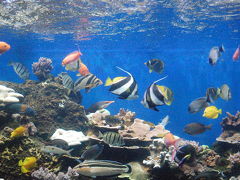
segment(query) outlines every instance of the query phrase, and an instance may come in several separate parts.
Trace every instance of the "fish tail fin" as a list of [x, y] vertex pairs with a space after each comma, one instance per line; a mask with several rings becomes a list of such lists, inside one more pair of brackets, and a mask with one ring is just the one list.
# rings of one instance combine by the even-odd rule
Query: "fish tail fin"
[[210, 125], [205, 126], [205, 128], [210, 130], [212, 128], [212, 124], [208, 124]]
[[23, 165], [23, 161], [21, 159], [18, 163], [18, 166], [22, 166]]
[[117, 66], [116, 65], [117, 68], [131, 76], [132, 76], [131, 73], [130, 73], [127, 71]]
[[221, 93], [221, 89], [219, 88], [217, 88], [217, 95], [219, 96]]
[[219, 47], [219, 51], [221, 52], [224, 52], [225, 50], [223, 44]]
[[108, 77], [105, 83], [105, 86], [109, 86], [112, 85], [113, 82], [111, 78], [109, 77]]
[[21, 172], [23, 173], [27, 173], [31, 171], [29, 170], [23, 166], [21, 168]]
[[132, 168], [131, 165], [127, 164], [126, 165], [127, 169], [126, 173], [131, 173], [132, 172]]
[[73, 148], [67, 151], [67, 155], [71, 156], [71, 153], [74, 149]]
[[222, 109], [219, 109], [218, 113], [219, 111], [219, 114], [222, 114]]

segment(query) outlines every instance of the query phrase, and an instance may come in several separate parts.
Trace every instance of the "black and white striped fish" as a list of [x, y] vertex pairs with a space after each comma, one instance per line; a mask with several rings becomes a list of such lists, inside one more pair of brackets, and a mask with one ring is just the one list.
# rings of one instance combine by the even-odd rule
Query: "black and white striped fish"
[[11, 62], [10, 61], [9, 66], [13, 66], [13, 68], [15, 72], [21, 79], [25, 80], [29, 79], [30, 73], [28, 69], [21, 63], [17, 62]]
[[123, 137], [119, 134], [115, 132], [109, 132], [111, 131], [107, 132], [106, 132], [102, 135], [100, 133], [100, 137], [101, 135], [103, 140], [103, 141], [111, 146], [121, 146], [125, 145], [125, 143]]
[[91, 74], [85, 75], [87, 76], [82, 76], [75, 81], [74, 86], [74, 91], [76, 92], [82, 89], [85, 89], [87, 93], [88, 91], [89, 93], [90, 89], [91, 89], [98, 86], [103, 84], [101, 80], [99, 79], [94, 75], [90, 73]]
[[72, 79], [66, 72], [63, 72], [59, 74], [59, 77], [62, 79], [62, 83], [64, 87], [68, 89], [73, 90], [74, 86], [74, 83]]
[[132, 75], [128, 72], [119, 67], [116, 67], [129, 75], [128, 77], [117, 77], [112, 80], [109, 77], [106, 81], [105, 86], [111, 86], [109, 90], [112, 93], [118, 95], [118, 98], [121, 99], [125, 99], [132, 100], [138, 98], [138, 86], [135, 80]]
[[158, 106], [163, 105], [165, 104], [164, 99], [165, 98], [163, 94], [159, 88], [158, 87], [156, 83], [159, 81], [160, 81], [166, 78], [168, 76], [164, 77], [158, 80], [153, 82], [148, 88], [146, 91], [145, 91], [143, 100], [140, 102], [142, 103], [144, 107], [157, 111], [160, 111], [155, 107]]

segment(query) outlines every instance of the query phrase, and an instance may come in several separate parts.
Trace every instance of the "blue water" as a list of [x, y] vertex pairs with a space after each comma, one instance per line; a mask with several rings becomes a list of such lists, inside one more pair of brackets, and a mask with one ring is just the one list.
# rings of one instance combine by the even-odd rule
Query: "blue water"
[[[240, 41], [240, 14], [237, 10], [240, 6], [239, 1], [204, 1], [188, 1], [180, 0], [167, 2], [163, 1], [138, 1], [139, 3], [148, 2], [146, 7], [142, 5], [142, 9], [128, 13], [124, 11], [117, 12], [113, 15], [87, 14], [88, 22], [76, 23], [76, 18], [81, 16], [71, 17], [66, 22], [66, 17], [62, 17], [61, 14], [51, 17], [48, 26], [41, 26], [42, 21], [37, 21], [30, 25], [16, 27], [14, 23], [1, 25], [0, 41], [6, 41], [12, 46], [11, 50], [0, 56], [0, 80], [18, 82], [23, 82], [6, 63], [10, 61], [18, 61], [24, 63], [30, 70], [32, 63], [37, 61], [41, 57], [47, 57], [53, 60], [54, 69], [51, 74], [56, 75], [66, 70], [61, 65], [62, 59], [68, 54], [77, 49], [77, 43], [83, 55], [81, 59], [88, 66], [89, 70], [103, 81], [108, 77], [126, 76], [126, 74], [116, 68], [117, 65], [130, 72], [135, 78], [139, 86], [139, 99], [130, 101], [126, 100], [117, 100], [115, 95], [108, 92], [108, 87], [100, 86], [93, 89], [88, 93], [83, 92], [83, 104], [86, 108], [97, 101], [108, 100], [115, 100], [117, 101], [108, 108], [112, 114], [117, 114], [121, 107], [136, 112], [137, 117], [158, 124], [165, 115], [170, 115], [170, 122], [166, 127], [175, 135], [204, 144], [212, 144], [221, 132], [220, 123], [226, 112], [235, 113], [239, 110], [240, 88], [240, 70], [240, 62], [233, 62], [232, 56]], [[203, 111], [196, 114], [189, 114], [187, 110], [188, 104], [193, 100], [199, 97], [205, 96], [205, 92], [208, 87], [219, 87], [225, 83], [230, 86], [232, 93], [232, 99], [228, 101], [218, 99], [214, 105], [223, 110], [223, 114], [217, 119], [213, 120], [202, 117]], [[147, 109], [140, 104], [145, 90], [151, 83], [168, 74], [168, 78], [158, 83], [170, 88], [174, 94], [174, 100], [171, 106], [159, 106], [159, 112]], [[213, 124], [212, 130], [196, 136], [187, 135], [183, 131], [184, 125], [193, 122], [198, 122], [206, 124]], [[149, 73], [144, 63], [153, 58], [164, 60], [165, 66], [163, 74]], [[208, 60], [209, 51], [212, 47], [223, 44], [226, 50], [215, 66], [209, 65]], [[89, 40], [76, 38], [81, 31]], [[134, 1], [130, 1], [123, 7], [134, 7]], [[101, 3], [94, 9], [89, 9], [93, 12], [104, 7]], [[77, 79], [74, 72], [69, 72], [73, 79]], [[56, 22], [51, 26], [51, 20], [57, 17]], [[117, 11], [111, 5], [108, 10]], [[31, 79], [37, 79], [31, 73]], [[3, 22], [1, 14], [0, 22]]]

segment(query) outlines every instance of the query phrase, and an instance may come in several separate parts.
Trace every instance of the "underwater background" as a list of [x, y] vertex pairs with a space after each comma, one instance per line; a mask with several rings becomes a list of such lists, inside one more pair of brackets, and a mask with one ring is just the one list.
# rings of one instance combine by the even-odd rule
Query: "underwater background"
[[[9, 61], [20, 61], [30, 69], [33, 62], [37, 61], [41, 57], [47, 57], [52, 59], [54, 68], [52, 72], [54, 76], [66, 71], [61, 65], [63, 58], [71, 52], [79, 48], [83, 55], [81, 58], [93, 74], [97, 75], [103, 82], [109, 77], [124, 76], [126, 75], [115, 67], [118, 66], [130, 72], [135, 78], [139, 87], [139, 98], [135, 100], [120, 100], [108, 91], [108, 87], [102, 86], [92, 89], [89, 94], [82, 91], [83, 99], [82, 105], [88, 107], [97, 101], [110, 100], [117, 101], [107, 108], [111, 113], [116, 114], [121, 107], [136, 112], [138, 118], [158, 124], [165, 115], [170, 115], [170, 122], [166, 127], [174, 134], [185, 139], [194, 140], [204, 144], [211, 145], [221, 132], [220, 122], [226, 112], [234, 113], [239, 110], [240, 88], [239, 84], [240, 80], [239, 72], [240, 63], [232, 61], [232, 55], [239, 44], [240, 36], [239, 28], [240, 24], [240, 0], [175, 0], [163, 1], [144, 0], [114, 1], [109, 0], [89, 1], [23, 1], [8, 0], [0, 2], [0, 40], [11, 44], [11, 50], [0, 56], [0, 81], [23, 82], [15, 73], [12, 67], [8, 66]], [[188, 113], [187, 109], [190, 102], [196, 98], [204, 96], [208, 87], [219, 87], [223, 84], [228, 84], [232, 93], [232, 99], [228, 101], [219, 99], [213, 104], [224, 111], [218, 119], [207, 119], [202, 116], [203, 111], [193, 114]], [[168, 87], [174, 92], [174, 100], [171, 106], [160, 106], [158, 112], [145, 108], [140, 102], [146, 89], [152, 82], [165, 76], [168, 78], [158, 83]], [[196, 136], [187, 135], [183, 131], [183, 127], [190, 122], [199, 122], [207, 125], [213, 124], [212, 130]], [[150, 73], [144, 62], [154, 58], [161, 59], [166, 64], [162, 74]], [[224, 52], [215, 66], [211, 66], [208, 62], [208, 57], [211, 47], [224, 45], [226, 51]], [[74, 72], [69, 72], [74, 80], [78, 79]], [[31, 73], [31, 79], [37, 79]]]

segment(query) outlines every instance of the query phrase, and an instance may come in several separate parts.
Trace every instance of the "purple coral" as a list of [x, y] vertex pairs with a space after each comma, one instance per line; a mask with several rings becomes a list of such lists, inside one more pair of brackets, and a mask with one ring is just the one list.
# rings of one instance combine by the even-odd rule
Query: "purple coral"
[[52, 64], [52, 60], [48, 58], [42, 57], [40, 57], [38, 61], [38, 62], [33, 63], [32, 66], [33, 73], [37, 76], [39, 80], [43, 81], [46, 80], [49, 76], [49, 74], [53, 68]]

